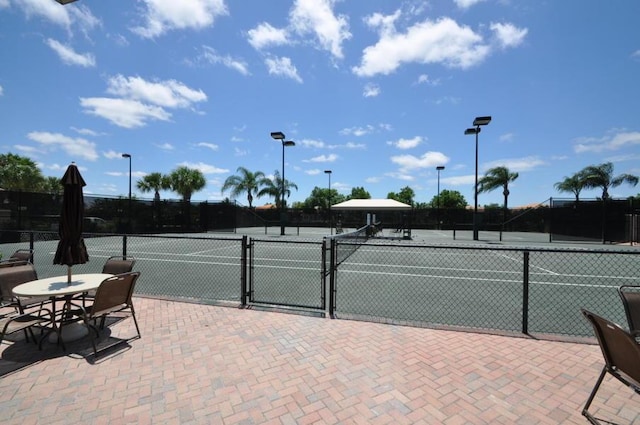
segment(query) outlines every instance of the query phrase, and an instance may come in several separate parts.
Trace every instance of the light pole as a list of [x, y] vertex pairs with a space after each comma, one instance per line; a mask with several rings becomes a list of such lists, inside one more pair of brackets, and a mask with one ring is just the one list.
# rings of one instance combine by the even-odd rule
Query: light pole
[[476, 117], [473, 122], [474, 128], [467, 128], [463, 134], [468, 135], [475, 134], [475, 173], [474, 196], [473, 230], [473, 240], [478, 240], [478, 135], [481, 130], [480, 126], [488, 125], [491, 120], [491, 116], [485, 116], [481, 117]]
[[296, 144], [292, 141], [285, 141], [285, 137], [284, 133], [277, 131], [279, 132], [271, 132], [271, 137], [275, 140], [280, 140], [282, 144], [282, 167], [281, 190], [281, 210], [280, 214], [281, 230], [281, 235], [285, 235], [285, 147], [292, 147]]
[[132, 159], [131, 155], [127, 153], [123, 153], [122, 156], [124, 158], [128, 158], [129, 160], [129, 182], [128, 205], [128, 233], [131, 233], [132, 229], [132, 212], [131, 208], [132, 202], [132, 174], [131, 163]]
[[437, 229], [440, 230], [440, 172], [445, 169], [445, 166], [436, 166], [437, 174], [437, 215], [436, 213], [437, 219]]
[[329, 208], [328, 206], [329, 214], [329, 220], [330, 234], [332, 235], [332, 225], [331, 204], [331, 177], [332, 171], [330, 170], [325, 170], [324, 173], [329, 175], [328, 176], [328, 198]]

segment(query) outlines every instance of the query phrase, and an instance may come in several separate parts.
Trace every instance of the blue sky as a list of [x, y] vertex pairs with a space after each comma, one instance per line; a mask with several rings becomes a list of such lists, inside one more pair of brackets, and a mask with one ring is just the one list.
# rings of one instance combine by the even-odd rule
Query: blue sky
[[[448, 0], [428, 1], [342, 0], [81, 0], [63, 7], [53, 0], [0, 0], [0, 151], [31, 157], [47, 176], [61, 176], [71, 160], [78, 164], [87, 183], [85, 193], [116, 196], [128, 194], [128, 162], [121, 154], [131, 154], [135, 196], [151, 198], [135, 190], [135, 182], [148, 172], [168, 173], [180, 165], [201, 169], [207, 180], [206, 189], [193, 195], [193, 200], [221, 200], [229, 195], [220, 191], [223, 181], [241, 166], [270, 175], [282, 167], [282, 145], [270, 138], [271, 131], [281, 131], [297, 145], [285, 149], [285, 177], [298, 185], [289, 201], [303, 201], [315, 187], [328, 187], [327, 170], [332, 170], [331, 187], [346, 195], [355, 187], [363, 187], [376, 199], [410, 185], [418, 202], [429, 202], [437, 192], [437, 165], [446, 166], [440, 175], [440, 189], [458, 190], [472, 205], [475, 164], [475, 138], [463, 134], [476, 116], [491, 115], [493, 120], [479, 136], [479, 175], [500, 164], [521, 175], [511, 186], [510, 206], [543, 202], [550, 197], [572, 197], [555, 191], [553, 184], [589, 165], [612, 161], [616, 174], [640, 174], [640, 2], [634, 0], [606, 1]], [[609, 191], [614, 198], [637, 195], [640, 188], [623, 185]], [[479, 195], [479, 204], [502, 203], [501, 190]], [[601, 195], [597, 189], [582, 192], [583, 199]], [[259, 206], [271, 200], [262, 197], [254, 202]], [[162, 197], [179, 198], [169, 191]]]

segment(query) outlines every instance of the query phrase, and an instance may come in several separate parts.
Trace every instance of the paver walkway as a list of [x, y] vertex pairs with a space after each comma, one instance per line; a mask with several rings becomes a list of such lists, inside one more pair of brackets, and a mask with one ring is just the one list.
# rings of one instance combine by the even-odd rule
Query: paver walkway
[[[603, 364], [599, 346], [351, 321], [141, 298], [135, 301], [143, 338], [134, 340], [94, 361], [87, 338], [72, 345], [66, 354], [48, 343], [42, 353], [23, 342], [3, 342], [0, 347], [0, 422], [4, 424], [183, 424], [587, 424], [580, 412]], [[599, 415], [626, 424], [640, 421], [640, 396], [608, 377], [594, 406]], [[111, 338], [134, 336], [133, 320], [127, 319], [110, 325]], [[7, 372], [21, 362], [30, 363], [19, 371]]]

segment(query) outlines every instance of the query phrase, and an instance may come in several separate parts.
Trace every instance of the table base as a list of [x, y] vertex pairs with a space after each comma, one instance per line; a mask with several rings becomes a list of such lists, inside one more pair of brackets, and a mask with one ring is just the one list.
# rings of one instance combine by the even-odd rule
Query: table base
[[[62, 331], [61, 338], [64, 343], [74, 341], [84, 337], [89, 333], [87, 327], [80, 323], [71, 323], [63, 326]], [[58, 331], [53, 331], [49, 336], [49, 342], [54, 344], [58, 342]]]

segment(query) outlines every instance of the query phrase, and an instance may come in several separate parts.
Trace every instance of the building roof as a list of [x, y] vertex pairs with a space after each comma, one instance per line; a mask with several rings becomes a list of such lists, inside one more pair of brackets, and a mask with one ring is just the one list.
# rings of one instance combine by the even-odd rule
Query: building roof
[[352, 199], [347, 201], [332, 205], [332, 210], [357, 211], [393, 211], [410, 210], [412, 206], [392, 199]]

